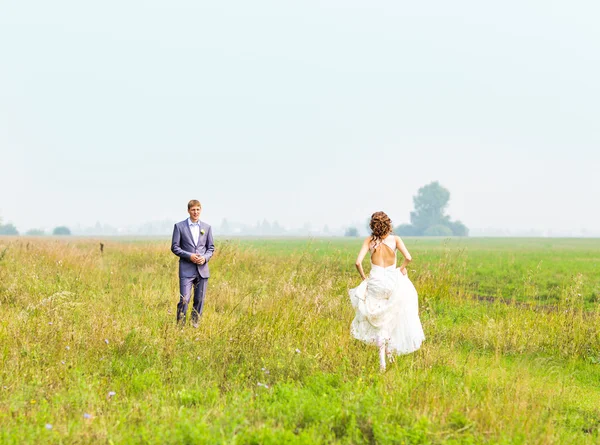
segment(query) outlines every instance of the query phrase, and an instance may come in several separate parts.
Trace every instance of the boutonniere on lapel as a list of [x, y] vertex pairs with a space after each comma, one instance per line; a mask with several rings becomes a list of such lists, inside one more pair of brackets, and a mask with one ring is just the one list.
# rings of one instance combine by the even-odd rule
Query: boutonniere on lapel
[[205, 234], [205, 230], [203, 229], [201, 229], [200, 232], [201, 235], [204, 235]]

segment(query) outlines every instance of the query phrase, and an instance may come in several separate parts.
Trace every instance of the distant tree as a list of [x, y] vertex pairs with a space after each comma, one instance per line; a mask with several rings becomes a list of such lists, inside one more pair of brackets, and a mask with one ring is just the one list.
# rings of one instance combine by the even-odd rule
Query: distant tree
[[305, 222], [303, 225], [302, 230], [303, 234], [308, 235], [310, 235], [310, 233], [312, 230], [312, 226], [310, 222]]
[[411, 222], [418, 232], [423, 233], [429, 227], [441, 224], [444, 225], [448, 222], [449, 218], [444, 214], [450, 198], [450, 193], [447, 189], [440, 185], [438, 181], [435, 181], [418, 189], [417, 195], [413, 197], [414, 210], [410, 215]]
[[52, 233], [54, 235], [71, 235], [71, 232], [69, 228], [65, 226], [57, 226], [59, 227], [55, 227]]
[[451, 230], [454, 236], [468, 236], [469, 232], [468, 228], [460, 221], [453, 221], [455, 222], [449, 221], [448, 226]]
[[350, 227], [346, 229], [344, 236], [349, 237], [357, 237], [359, 236], [359, 232], [357, 228], [355, 227]]
[[8, 224], [4, 225], [0, 224], [0, 235], [9, 235], [11, 236], [15, 235], [19, 235], [19, 233], [15, 226], [12, 224]]
[[265, 219], [263, 219], [259, 230], [261, 235], [271, 235], [272, 229], [271, 224]]
[[224, 234], [228, 234], [230, 231], [230, 227], [228, 222], [226, 218], [223, 218], [223, 220], [221, 224], [221, 232]]
[[450, 192], [437, 181], [434, 181], [420, 188], [415, 196], [413, 197], [414, 209], [410, 214], [411, 224], [403, 224], [394, 229], [398, 235], [411, 236], [468, 236], [468, 228], [460, 221], [451, 221], [450, 217], [445, 214], [450, 198]]
[[436, 225], [434, 225], [426, 229], [423, 234], [425, 236], [442, 236], [446, 237], [448, 236], [452, 236], [453, 234], [452, 230], [447, 226], [440, 224]]
[[418, 236], [420, 235], [414, 226], [410, 224], [401, 224], [394, 229], [395, 234], [401, 236]]
[[275, 235], [280, 235], [285, 233], [285, 228], [280, 225], [277, 221], [274, 221], [272, 225], [272, 233]]
[[26, 232], [26, 235], [31, 236], [41, 236], [45, 235], [45, 232], [43, 230], [39, 229], [31, 229]]

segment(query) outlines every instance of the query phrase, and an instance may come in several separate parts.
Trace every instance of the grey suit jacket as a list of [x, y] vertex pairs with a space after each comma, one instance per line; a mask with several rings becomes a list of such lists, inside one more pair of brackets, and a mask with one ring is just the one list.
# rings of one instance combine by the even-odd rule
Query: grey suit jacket
[[[214, 246], [211, 226], [199, 220], [200, 226], [200, 234], [198, 240], [198, 245], [194, 244], [193, 238], [188, 223], [188, 218], [174, 225], [172, 240], [171, 251], [180, 258], [179, 263], [179, 277], [194, 277], [198, 275], [203, 278], [207, 278], [210, 276], [208, 263], [214, 252]], [[198, 265], [190, 261], [191, 254], [196, 254], [206, 257], [206, 262], [202, 265]]]

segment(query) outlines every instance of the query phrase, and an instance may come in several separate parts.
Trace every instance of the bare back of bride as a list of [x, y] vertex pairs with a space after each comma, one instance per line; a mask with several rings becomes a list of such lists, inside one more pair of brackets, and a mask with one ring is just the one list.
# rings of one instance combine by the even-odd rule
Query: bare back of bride
[[[418, 350], [425, 338], [418, 312], [418, 293], [408, 277], [406, 266], [413, 260], [400, 237], [393, 235], [391, 219], [383, 212], [377, 212], [372, 215], [370, 226], [372, 234], [366, 238], [356, 260], [356, 266], [363, 280], [359, 286], [349, 291], [350, 299], [356, 314], [351, 326], [351, 333], [355, 338], [368, 344], [376, 345], [379, 349], [380, 367], [382, 371], [386, 369], [386, 355], [392, 360], [394, 355], [407, 354]], [[368, 251], [370, 252], [371, 262], [371, 270], [368, 277], [363, 273], [362, 262]], [[405, 257], [401, 267], [397, 267], [396, 256], [397, 250]]]

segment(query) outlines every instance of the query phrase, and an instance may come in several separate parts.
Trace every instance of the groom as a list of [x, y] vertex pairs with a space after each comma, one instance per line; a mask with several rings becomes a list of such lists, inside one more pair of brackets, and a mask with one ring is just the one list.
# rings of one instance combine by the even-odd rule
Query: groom
[[212, 256], [214, 251], [213, 239], [211, 226], [199, 220], [202, 206], [198, 200], [191, 200], [188, 204], [189, 218], [175, 224], [172, 239], [171, 251], [180, 258], [179, 265], [180, 298], [177, 308], [177, 322], [185, 323], [186, 315], [191, 296], [192, 287], [194, 287], [194, 295], [192, 315], [192, 324], [196, 329], [202, 312], [209, 274], [208, 262]]

